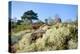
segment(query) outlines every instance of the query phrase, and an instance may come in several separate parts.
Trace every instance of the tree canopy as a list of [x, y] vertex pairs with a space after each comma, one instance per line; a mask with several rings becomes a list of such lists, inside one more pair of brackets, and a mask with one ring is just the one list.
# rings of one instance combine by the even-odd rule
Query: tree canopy
[[37, 16], [38, 18], [37, 14], [38, 13], [36, 13], [32, 10], [28, 10], [30, 11], [24, 12], [24, 13], [22, 17], [20, 17], [24, 20], [27, 19], [31, 21], [32, 24], [32, 20], [38, 20]]
[[55, 20], [54, 18], [55, 22], [60, 22], [58, 23], [62, 22], [62, 21], [58, 14], [55, 15]]

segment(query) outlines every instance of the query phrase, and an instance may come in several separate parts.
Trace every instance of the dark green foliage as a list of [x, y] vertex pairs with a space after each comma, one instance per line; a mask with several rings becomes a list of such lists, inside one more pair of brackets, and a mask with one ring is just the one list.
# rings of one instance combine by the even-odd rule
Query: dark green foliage
[[24, 21], [20, 20], [17, 20], [17, 25], [22, 25], [20, 24]]
[[48, 19], [45, 19], [45, 23], [48, 24]]
[[29, 29], [32, 29], [32, 26], [30, 25], [23, 24], [19, 25], [16, 25], [16, 27], [12, 29], [12, 32], [16, 32], [14, 33], [21, 31]]
[[37, 14], [38, 13], [36, 13], [32, 10], [28, 10], [30, 11], [24, 12], [24, 13], [22, 17], [21, 17], [24, 21], [26, 19], [30, 20], [31, 24], [32, 22], [33, 18], [34, 20], [38, 20], [37, 16], [38, 18]]

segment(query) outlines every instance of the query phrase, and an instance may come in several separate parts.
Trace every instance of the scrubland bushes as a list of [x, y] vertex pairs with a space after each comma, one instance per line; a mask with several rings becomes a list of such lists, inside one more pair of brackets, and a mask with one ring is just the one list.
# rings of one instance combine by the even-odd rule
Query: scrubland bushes
[[64, 24], [58, 23], [60, 24], [56, 24], [50, 27], [50, 29], [49, 29], [44, 33], [42, 37], [35, 40], [36, 41], [31, 43], [32, 39], [31, 41], [31, 33], [28, 33], [22, 37], [22, 38], [19, 42], [14, 45], [17, 47], [14, 47], [18, 49], [17, 50], [16, 52], [28, 52], [41, 51], [45, 51], [58, 50], [72, 49], [76, 49], [78, 46], [78, 34], [77, 36], [78, 33], [77, 32], [78, 28], [73, 24], [66, 24], [66, 27]]
[[24, 30], [31, 29], [32, 29], [32, 27], [29, 23], [29, 25], [25, 24], [20, 24], [22, 25], [16, 25], [16, 27], [11, 29], [12, 32], [16, 33]]

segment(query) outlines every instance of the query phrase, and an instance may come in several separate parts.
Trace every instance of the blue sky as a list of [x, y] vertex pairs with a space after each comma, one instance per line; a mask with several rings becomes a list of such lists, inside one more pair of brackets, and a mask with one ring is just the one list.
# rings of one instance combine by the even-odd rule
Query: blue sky
[[12, 17], [10, 18], [15, 18], [16, 16], [17, 19], [21, 19], [21, 17], [23, 14], [25, 12], [29, 10], [33, 10], [34, 12], [38, 14], [38, 18], [43, 21], [45, 21], [43, 20], [47, 18], [48, 20], [51, 16], [52, 19], [54, 19], [54, 17], [57, 13], [59, 15], [62, 20], [63, 21], [70, 20], [74, 20], [76, 18], [78, 10], [78, 6], [76, 5], [70, 5], [60, 4], [56, 4], [52, 3], [54, 4], [46, 3], [34, 3], [30, 2], [32, 3], [28, 2], [23, 2], [13, 1], [12, 4], [12, 11], [11, 9], [12, 13]]

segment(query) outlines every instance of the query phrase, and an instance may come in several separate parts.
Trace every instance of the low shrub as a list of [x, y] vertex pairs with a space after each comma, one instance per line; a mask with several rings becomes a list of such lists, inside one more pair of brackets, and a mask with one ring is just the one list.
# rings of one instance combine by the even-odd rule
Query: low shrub
[[55, 50], [59, 50], [72, 49], [76, 49], [78, 44], [78, 37], [77, 39], [78, 36], [76, 30], [77, 32], [77, 26], [70, 24], [66, 24], [66, 26], [62, 24], [56, 24], [52, 26], [51, 26], [49, 30], [48, 28], [44, 34], [43, 34], [42, 38], [39, 38], [35, 40], [37, 41], [30, 43], [31, 41], [31, 34], [33, 33], [28, 33], [24, 36], [23, 37], [16, 45], [17, 48], [18, 46], [17, 51], [18, 52], [29, 52], [40, 51], [44, 51]]

